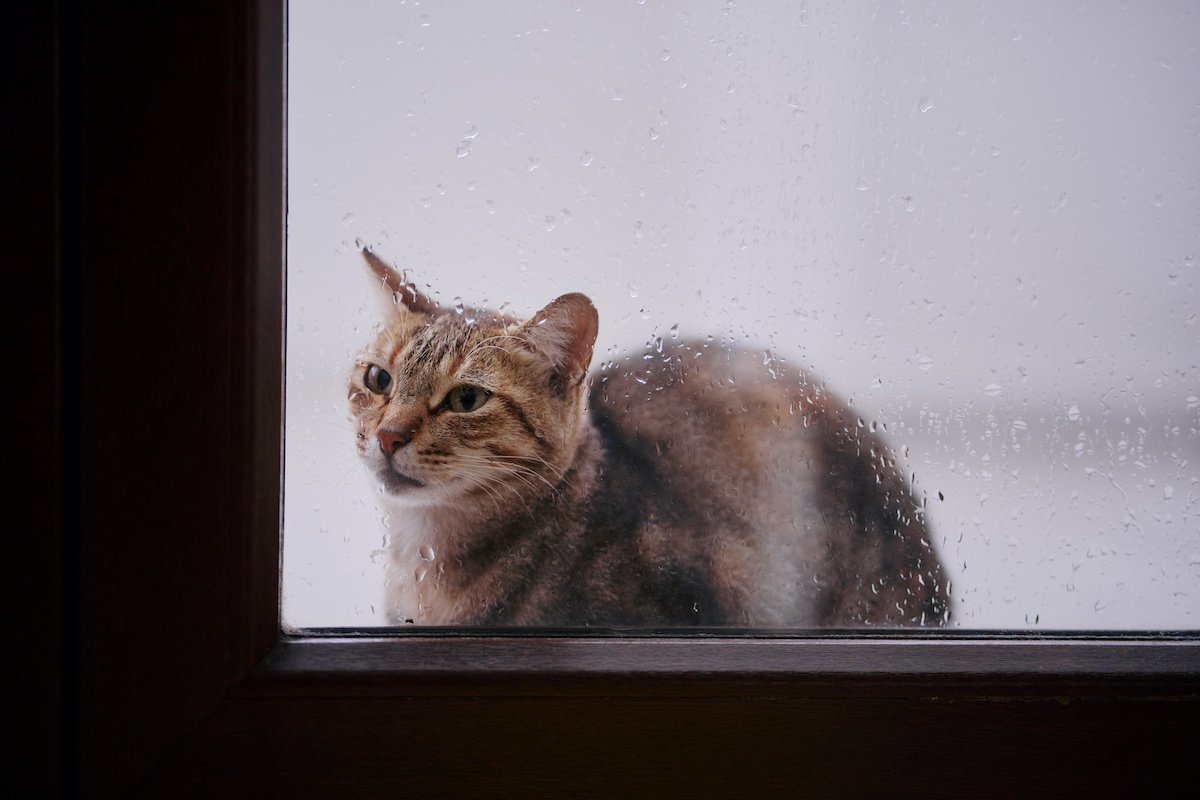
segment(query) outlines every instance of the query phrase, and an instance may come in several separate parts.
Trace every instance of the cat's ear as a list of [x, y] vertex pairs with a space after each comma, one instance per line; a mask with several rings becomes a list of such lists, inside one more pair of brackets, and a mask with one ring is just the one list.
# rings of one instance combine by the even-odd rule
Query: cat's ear
[[369, 249], [364, 248], [362, 252], [365, 260], [372, 273], [380, 282], [390, 301], [389, 306], [391, 310], [403, 313], [404, 309], [420, 314], [433, 315], [438, 312], [438, 306], [418, 290], [415, 284], [406, 281], [404, 276], [389, 265]]
[[593, 347], [598, 333], [598, 314], [591, 301], [584, 294], [572, 293], [557, 298], [521, 326], [521, 336], [534, 348], [548, 357], [554, 366], [556, 374], [568, 385], [576, 384], [585, 377], [591, 360]]

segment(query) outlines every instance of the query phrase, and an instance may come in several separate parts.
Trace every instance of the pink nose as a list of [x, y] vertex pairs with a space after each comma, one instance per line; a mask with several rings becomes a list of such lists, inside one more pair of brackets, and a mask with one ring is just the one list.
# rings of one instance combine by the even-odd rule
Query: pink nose
[[377, 432], [377, 437], [379, 441], [381, 450], [384, 454], [389, 456], [405, 446], [411, 441], [412, 437], [411, 432], [407, 431], [382, 429]]

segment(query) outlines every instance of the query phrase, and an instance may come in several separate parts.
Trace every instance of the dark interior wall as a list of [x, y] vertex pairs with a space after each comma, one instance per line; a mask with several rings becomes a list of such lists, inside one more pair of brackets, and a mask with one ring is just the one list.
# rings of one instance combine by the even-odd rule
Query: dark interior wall
[[246, 455], [243, 398], [236, 393], [246, 345], [239, 335], [246, 274], [247, 8], [233, 1], [146, 5], [37, 3], [20, 14], [19, 55], [9, 74], [17, 78], [25, 148], [12, 159], [23, 197], [15, 204], [22, 231], [10, 236], [30, 289], [11, 296], [19, 328], [8, 338], [22, 359], [11, 396], [43, 416], [21, 419], [14, 428], [30, 463], [30, 504], [19, 503], [18, 527], [40, 532], [23, 542], [14, 573], [23, 642], [18, 699], [20, 724], [34, 732], [22, 782], [34, 794], [132, 786], [191, 727], [211, 712], [234, 674], [238, 635], [230, 630], [230, 605], [240, 601], [227, 576], [238, 569], [236, 548], [245, 471], [227, 464]]
[[12, 757], [19, 766], [8, 782], [20, 795], [58, 792], [59, 759], [61, 626], [58, 486], [60, 481], [59, 440], [59, 339], [57, 306], [58, 206], [56, 172], [55, 7], [50, 3], [32, 5], [8, 16], [6, 46], [0, 49], [1, 69], [7, 79], [5, 125], [8, 155], [4, 169], [5, 213], [0, 218], [7, 252], [0, 331], [5, 351], [6, 465], [3, 527], [10, 560], [4, 587], [10, 638], [6, 660], [10, 674], [8, 718], [16, 729]]

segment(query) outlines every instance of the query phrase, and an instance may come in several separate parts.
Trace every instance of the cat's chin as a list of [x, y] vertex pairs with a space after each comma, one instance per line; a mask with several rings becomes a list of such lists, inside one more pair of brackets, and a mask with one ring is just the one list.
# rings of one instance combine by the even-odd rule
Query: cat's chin
[[388, 493], [394, 496], [408, 496], [425, 488], [426, 484], [416, 479], [401, 474], [389, 469], [378, 471], [377, 476], [380, 483]]

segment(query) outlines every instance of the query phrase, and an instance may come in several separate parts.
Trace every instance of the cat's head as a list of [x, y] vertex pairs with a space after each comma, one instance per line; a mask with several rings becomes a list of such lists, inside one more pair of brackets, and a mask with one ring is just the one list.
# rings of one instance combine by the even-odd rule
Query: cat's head
[[525, 321], [485, 311], [476, 313], [441, 308], [370, 251], [363, 253], [387, 302], [386, 323], [373, 344], [356, 358], [348, 394], [359, 454], [389, 495], [417, 504], [463, 510], [494, 509], [497, 514], [531, 505], [555, 490], [574, 457], [584, 412], [586, 375], [598, 329], [597, 311], [583, 294], [564, 294]]

